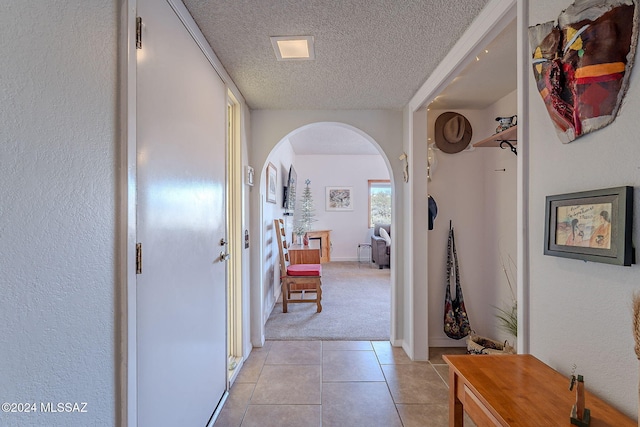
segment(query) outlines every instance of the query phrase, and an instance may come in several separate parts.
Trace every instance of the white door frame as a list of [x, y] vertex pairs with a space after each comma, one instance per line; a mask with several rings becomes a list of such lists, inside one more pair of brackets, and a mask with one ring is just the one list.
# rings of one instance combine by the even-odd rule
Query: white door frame
[[[120, 172], [118, 178], [119, 197], [118, 222], [119, 253], [117, 258], [119, 262], [118, 273], [120, 285], [117, 306], [119, 310], [117, 317], [116, 349], [118, 356], [118, 384], [117, 415], [118, 425], [134, 427], [137, 425], [137, 409], [136, 296], [136, 267], [135, 263], [136, 227], [136, 196], [137, 180], [136, 163], [137, 159], [136, 124], [136, 62], [136, 30], [137, 0], [120, 0], [120, 30], [118, 36], [120, 90], [119, 94], [120, 120]], [[242, 106], [246, 105], [243, 97], [218, 59], [182, 2], [178, 0], [166, 0], [189, 32], [223, 82]]]
[[137, 211], [136, 206], [137, 168], [136, 117], [137, 104], [136, 99], [136, 71], [137, 67], [135, 43], [136, 27], [136, 0], [122, 0], [120, 5], [121, 23], [119, 37], [120, 73], [120, 137], [121, 141], [119, 186], [120, 194], [119, 225], [119, 274], [121, 286], [119, 290], [119, 304], [120, 312], [115, 322], [118, 326], [119, 346], [118, 350], [119, 392], [117, 421], [118, 425], [134, 427], [137, 422], [137, 359], [136, 344], [137, 340], [136, 309], [136, 280], [135, 251], [137, 229], [136, 224]]
[[242, 234], [243, 217], [242, 202], [243, 194], [242, 190], [243, 182], [241, 134], [242, 134], [240, 104], [231, 91], [227, 91], [227, 138], [226, 142], [227, 148], [227, 169], [228, 177], [226, 198], [227, 202], [227, 219], [228, 229], [227, 233], [228, 251], [231, 256], [228, 266], [228, 275], [227, 279], [228, 293], [227, 310], [228, 355], [235, 358], [236, 367], [228, 372], [233, 372], [232, 383], [238, 373], [243, 362], [244, 348], [244, 342], [242, 334], [243, 324], [242, 284], [243, 280], [242, 259], [244, 240]]

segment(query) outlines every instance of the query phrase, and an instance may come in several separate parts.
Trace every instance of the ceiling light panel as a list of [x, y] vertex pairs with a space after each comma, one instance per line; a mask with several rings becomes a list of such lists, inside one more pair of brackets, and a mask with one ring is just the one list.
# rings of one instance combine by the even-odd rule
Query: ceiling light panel
[[311, 60], [315, 59], [314, 46], [314, 41], [313, 36], [292, 36], [276, 37], [274, 36], [270, 38], [276, 56], [279, 61], [300, 60]]

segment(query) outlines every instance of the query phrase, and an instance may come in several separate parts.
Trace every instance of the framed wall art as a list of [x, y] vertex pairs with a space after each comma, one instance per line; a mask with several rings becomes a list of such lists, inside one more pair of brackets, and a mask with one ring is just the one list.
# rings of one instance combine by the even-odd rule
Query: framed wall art
[[275, 166], [269, 161], [266, 172], [266, 196], [267, 202], [276, 203], [277, 174], [277, 170]]
[[326, 187], [326, 211], [353, 211], [352, 187]]
[[544, 254], [561, 257], [628, 266], [634, 263], [631, 238], [633, 211], [633, 186], [620, 187], [550, 196], [546, 196]]
[[532, 54], [533, 74], [537, 88], [559, 137], [563, 143], [568, 143], [586, 134], [607, 126], [615, 120], [628, 88], [638, 41], [638, 14], [636, 2], [627, 0], [576, 0], [560, 14], [556, 20], [529, 27], [529, 38]]

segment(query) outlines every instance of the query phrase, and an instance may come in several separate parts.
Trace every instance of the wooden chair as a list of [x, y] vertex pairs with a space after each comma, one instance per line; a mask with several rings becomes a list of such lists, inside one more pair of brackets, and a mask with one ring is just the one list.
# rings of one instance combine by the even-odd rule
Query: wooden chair
[[[274, 227], [276, 231], [279, 251], [280, 265], [280, 276], [282, 287], [283, 312], [287, 313], [289, 303], [317, 303], [317, 313], [322, 312], [321, 298], [322, 294], [321, 283], [321, 264], [289, 264], [288, 246], [284, 226], [284, 221], [281, 219], [274, 219]], [[305, 299], [305, 293], [315, 293], [316, 299]], [[301, 293], [300, 298], [292, 298], [292, 293]]]

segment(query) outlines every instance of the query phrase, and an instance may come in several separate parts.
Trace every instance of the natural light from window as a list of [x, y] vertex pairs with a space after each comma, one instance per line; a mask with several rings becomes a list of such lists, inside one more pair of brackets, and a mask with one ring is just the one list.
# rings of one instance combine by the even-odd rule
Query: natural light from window
[[391, 187], [390, 180], [368, 180], [369, 216], [369, 228], [373, 228], [376, 223], [383, 224], [391, 224]]

